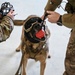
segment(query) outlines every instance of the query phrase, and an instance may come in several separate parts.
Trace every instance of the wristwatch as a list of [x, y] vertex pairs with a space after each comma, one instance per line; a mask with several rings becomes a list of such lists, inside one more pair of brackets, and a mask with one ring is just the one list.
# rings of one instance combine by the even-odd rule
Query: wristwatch
[[60, 15], [58, 22], [57, 20], [57, 25], [62, 26], [62, 15]]

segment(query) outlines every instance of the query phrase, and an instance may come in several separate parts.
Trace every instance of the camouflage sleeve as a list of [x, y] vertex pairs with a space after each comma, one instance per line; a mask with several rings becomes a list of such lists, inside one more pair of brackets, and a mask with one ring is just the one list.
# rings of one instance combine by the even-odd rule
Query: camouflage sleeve
[[62, 24], [67, 27], [70, 28], [75, 28], [75, 14], [68, 14], [70, 13], [62, 15]]
[[0, 24], [0, 42], [4, 41], [8, 38], [9, 38], [10, 35], [12, 31], [14, 26], [13, 23], [12, 19], [10, 17], [6, 16], [4, 17], [3, 18]]
[[58, 4], [59, 6], [62, 1], [63, 0], [48, 0], [48, 1], [45, 8], [45, 12], [48, 11], [54, 11], [58, 6]]

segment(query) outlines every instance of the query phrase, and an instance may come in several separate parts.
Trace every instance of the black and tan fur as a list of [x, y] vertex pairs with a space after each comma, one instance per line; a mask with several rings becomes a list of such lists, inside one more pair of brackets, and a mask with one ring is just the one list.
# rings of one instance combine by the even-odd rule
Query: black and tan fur
[[[50, 58], [48, 47], [47, 41], [48, 41], [48, 36], [49, 38], [50, 34], [49, 30], [46, 30], [47, 37], [48, 35], [47, 40], [44, 41], [40, 41], [39, 43], [33, 43], [31, 42], [25, 37], [24, 32], [24, 25], [22, 29], [21, 43], [17, 49], [15, 50], [21, 50], [23, 55], [24, 55], [21, 63], [22, 63], [22, 75], [26, 75], [26, 70], [25, 70], [27, 63], [28, 59], [34, 59], [36, 61], [40, 61], [40, 69], [41, 67], [40, 71], [40, 75], [44, 75], [44, 71], [46, 66], [46, 58]], [[28, 17], [30, 18], [33, 16]], [[17, 75], [17, 74], [16, 73], [16, 75]]]

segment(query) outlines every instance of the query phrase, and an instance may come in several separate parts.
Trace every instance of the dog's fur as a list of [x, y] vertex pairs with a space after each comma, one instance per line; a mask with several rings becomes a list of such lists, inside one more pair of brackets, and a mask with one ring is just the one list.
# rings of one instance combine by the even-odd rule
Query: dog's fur
[[[46, 66], [46, 58], [51, 56], [47, 55], [49, 54], [47, 41], [49, 40], [43, 41], [38, 42], [40, 43], [33, 43], [31, 42], [25, 37], [24, 32], [24, 26], [23, 26], [21, 39], [21, 43], [17, 49], [15, 50], [20, 50], [21, 49], [22, 50], [22, 54], [24, 54], [24, 57], [22, 61], [22, 75], [26, 75], [26, 73], [25, 69], [27, 64], [27, 60], [30, 58], [36, 60], [36, 61], [39, 60], [41, 64], [40, 67], [41, 67], [40, 71], [40, 75], [44, 75], [44, 71]], [[48, 36], [50, 36], [50, 34], [49, 30], [46, 30], [47, 37]], [[30, 17], [31, 17], [31, 16], [30, 15]], [[37, 51], [36, 52], [36, 50], [37, 50]]]

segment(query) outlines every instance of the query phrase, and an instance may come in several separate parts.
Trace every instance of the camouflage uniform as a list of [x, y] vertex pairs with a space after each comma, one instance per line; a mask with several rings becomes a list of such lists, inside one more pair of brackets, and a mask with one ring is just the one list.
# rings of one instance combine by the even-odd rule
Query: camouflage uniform
[[8, 39], [9, 38], [12, 31], [14, 27], [15, 24], [15, 26], [19, 26], [23, 25], [24, 21], [25, 20], [13, 20], [9, 17], [8, 16], [4, 16], [2, 20], [0, 20], [0, 42], [2, 42]]
[[[65, 61], [65, 71], [63, 75], [75, 75], [75, 0], [67, 0], [68, 2], [66, 5], [65, 9], [67, 12], [67, 14], [62, 15], [62, 24], [67, 27], [70, 28], [72, 28], [72, 30], [71, 34], [67, 48], [66, 56]], [[58, 6], [58, 4], [59, 6], [62, 1], [63, 0], [48, 0], [48, 2], [45, 8], [45, 12], [48, 10], [54, 11]]]
[[4, 17], [3, 18], [0, 23], [0, 42], [4, 41], [8, 38], [9, 38], [10, 35], [14, 27], [13, 21], [10, 17], [6, 16]]

